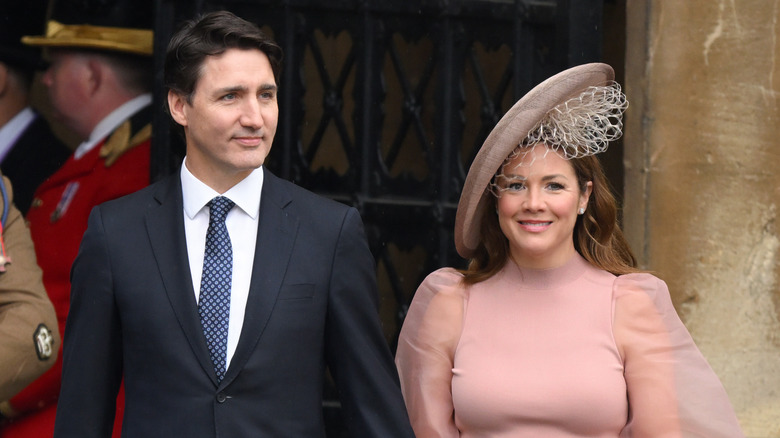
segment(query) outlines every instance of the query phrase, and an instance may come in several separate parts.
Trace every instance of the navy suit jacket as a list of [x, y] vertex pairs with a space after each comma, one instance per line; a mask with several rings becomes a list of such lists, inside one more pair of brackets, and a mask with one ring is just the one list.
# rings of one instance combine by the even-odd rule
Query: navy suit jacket
[[380, 327], [374, 262], [365, 240], [362, 223], [357, 210], [315, 195], [265, 171], [256, 248], [245, 318], [239, 342], [223, 382], [217, 382], [200, 323], [187, 257], [180, 178], [178, 173], [134, 194], [100, 205], [93, 210], [72, 273], [71, 305], [65, 333], [63, 377], [54, 437], [110, 437], [116, 396], [122, 377], [125, 385], [124, 437], [325, 437], [322, 410], [322, 395], [327, 366], [336, 381], [346, 423], [355, 437], [412, 437], [391, 354]]

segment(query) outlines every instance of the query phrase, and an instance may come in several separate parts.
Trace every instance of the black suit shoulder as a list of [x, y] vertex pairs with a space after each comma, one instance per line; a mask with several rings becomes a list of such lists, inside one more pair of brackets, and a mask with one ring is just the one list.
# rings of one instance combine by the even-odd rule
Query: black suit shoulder
[[126, 217], [135, 214], [143, 216], [149, 207], [157, 206], [169, 200], [174, 201], [178, 198], [181, 205], [181, 187], [179, 175], [177, 173], [168, 176], [137, 191], [105, 202], [99, 206], [103, 214], [115, 214]]
[[343, 216], [349, 211], [351, 207], [347, 205], [315, 193], [297, 185], [292, 182], [279, 178], [266, 170], [265, 175], [266, 182], [272, 190], [276, 185], [275, 189], [289, 197], [290, 202], [290, 206], [295, 212], [306, 213], [316, 216], [327, 214], [334, 214], [338, 216]]

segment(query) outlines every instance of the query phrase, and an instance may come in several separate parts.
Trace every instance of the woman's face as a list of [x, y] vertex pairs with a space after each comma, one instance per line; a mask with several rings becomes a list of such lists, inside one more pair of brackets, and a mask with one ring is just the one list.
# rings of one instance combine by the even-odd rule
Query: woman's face
[[579, 186], [575, 172], [570, 162], [540, 143], [520, 154], [502, 167], [502, 176], [495, 181], [498, 187], [497, 211], [500, 227], [509, 242], [510, 256], [521, 267], [543, 269], [561, 266], [575, 253], [573, 234], [579, 208], [586, 208], [592, 188], [592, 182], [588, 182], [584, 192]]

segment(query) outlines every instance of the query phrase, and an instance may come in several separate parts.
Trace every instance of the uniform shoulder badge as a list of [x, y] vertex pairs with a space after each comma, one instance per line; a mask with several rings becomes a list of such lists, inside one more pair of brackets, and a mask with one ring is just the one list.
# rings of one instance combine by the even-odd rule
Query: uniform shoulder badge
[[33, 338], [36, 350], [39, 360], [44, 361], [50, 358], [54, 351], [54, 338], [50, 329], [45, 324], [40, 324], [35, 331]]
[[132, 128], [131, 123], [128, 119], [118, 127], [106, 140], [101, 148], [99, 153], [100, 157], [105, 159], [106, 168], [110, 166], [122, 155], [131, 149], [147, 140], [151, 137], [152, 129], [151, 124], [147, 124], [131, 137]]

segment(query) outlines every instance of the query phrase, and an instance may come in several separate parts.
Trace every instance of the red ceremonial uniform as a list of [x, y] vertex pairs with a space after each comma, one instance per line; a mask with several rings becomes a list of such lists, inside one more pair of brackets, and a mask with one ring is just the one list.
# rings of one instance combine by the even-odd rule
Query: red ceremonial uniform
[[[78, 160], [71, 156], [62, 167], [38, 188], [33, 204], [27, 215], [39, 264], [43, 271], [43, 282], [56, 311], [59, 323], [60, 333], [64, 333], [70, 298], [70, 268], [77, 254], [82, 236], [87, 227], [88, 216], [93, 207], [103, 202], [137, 191], [149, 184], [150, 138], [150, 128], [145, 124], [146, 130], [138, 134], [136, 120], [133, 120], [132, 138], [140, 137], [144, 140], [134, 146], [131, 138], [129, 146], [120, 146], [121, 151], [118, 157], [102, 157], [101, 149], [107, 141], [102, 141]], [[52, 437], [54, 428], [56, 404], [61, 382], [62, 360], [61, 355], [52, 368], [10, 400], [11, 408], [20, 416], [1, 430], [0, 437], [5, 438], [19, 438]], [[121, 424], [122, 396], [117, 405], [117, 425]], [[119, 427], [115, 427], [114, 436], [119, 437], [121, 432]], [[107, 138], [111, 139], [121, 127]], [[127, 121], [123, 128], [130, 127]], [[128, 144], [125, 134], [124, 145]]]

